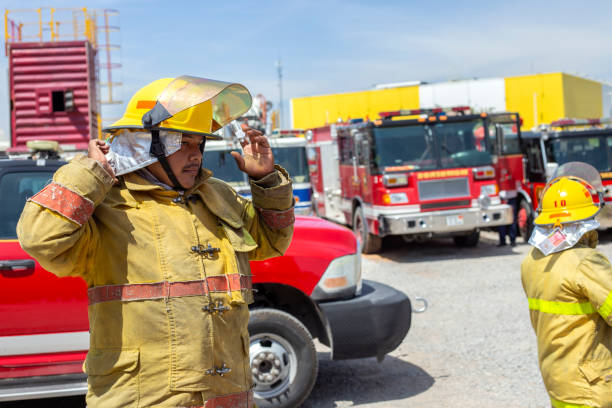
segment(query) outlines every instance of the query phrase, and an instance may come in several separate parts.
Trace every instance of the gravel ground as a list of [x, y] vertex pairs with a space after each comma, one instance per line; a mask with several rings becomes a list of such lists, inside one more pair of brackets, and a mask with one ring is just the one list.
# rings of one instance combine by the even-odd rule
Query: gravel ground
[[[413, 314], [412, 326], [404, 342], [379, 365], [374, 359], [331, 362], [327, 353], [322, 351], [318, 381], [304, 408], [358, 407], [519, 407], [524, 408], [551, 407], [537, 366], [536, 339], [530, 324], [527, 303], [520, 281], [520, 264], [530, 247], [520, 239], [517, 247], [497, 247], [497, 233], [484, 232], [477, 248], [459, 249], [449, 240], [441, 239], [421, 244], [406, 244], [400, 241], [390, 242], [379, 255], [367, 255], [364, 260], [364, 278], [383, 282], [403, 291], [412, 299], [416, 296], [425, 297], [429, 303], [429, 309], [424, 314]], [[612, 260], [612, 232], [600, 235], [600, 249]]]

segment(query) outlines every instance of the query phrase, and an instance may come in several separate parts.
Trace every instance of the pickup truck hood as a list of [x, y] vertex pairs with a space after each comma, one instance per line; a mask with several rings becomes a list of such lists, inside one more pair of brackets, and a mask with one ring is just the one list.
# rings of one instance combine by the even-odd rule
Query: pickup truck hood
[[[251, 267], [253, 275], [253, 283], [276, 283], [293, 286], [309, 296], [332, 260], [342, 256], [356, 253], [357, 249], [356, 239], [352, 231], [344, 227], [316, 217], [304, 216], [296, 216], [295, 226], [293, 239], [291, 244], [283, 257], [272, 258], [264, 261], [251, 261]], [[299, 275], [290, 273], [290, 271], [300, 271]], [[279, 271], [288, 271], [283, 274]]]

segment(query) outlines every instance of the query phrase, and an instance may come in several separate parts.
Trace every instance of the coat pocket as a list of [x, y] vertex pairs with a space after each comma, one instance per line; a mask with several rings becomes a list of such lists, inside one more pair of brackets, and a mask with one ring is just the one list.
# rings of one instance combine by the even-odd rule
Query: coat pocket
[[[246, 228], [233, 228], [222, 222], [224, 233], [228, 240], [233, 250], [233, 256], [231, 261], [233, 265], [226, 264], [225, 273], [230, 274], [237, 273], [250, 278], [251, 274], [248, 253], [258, 247], [257, 244]], [[230, 301], [232, 305], [237, 305], [246, 303], [249, 304], [253, 302], [253, 296], [251, 288], [245, 288], [239, 291], [232, 291]]]
[[249, 252], [254, 249], [258, 246], [254, 239], [250, 234], [246, 228], [242, 227], [238, 228], [234, 228], [222, 222], [224, 232], [230, 243], [236, 252]]
[[88, 375], [88, 405], [93, 406], [136, 406], [139, 398], [139, 388], [138, 379], [139, 349], [90, 349], [87, 356], [84, 367], [85, 371]]
[[85, 372], [89, 375], [106, 375], [118, 371], [125, 372], [129, 372], [133, 371], [137, 368], [139, 360], [139, 349], [123, 349], [119, 350], [113, 349], [91, 349], [88, 353], [85, 362]]
[[579, 364], [579, 370], [590, 384], [593, 384], [601, 380], [605, 382], [612, 382], [612, 359], [602, 359], [600, 360], [585, 360]]

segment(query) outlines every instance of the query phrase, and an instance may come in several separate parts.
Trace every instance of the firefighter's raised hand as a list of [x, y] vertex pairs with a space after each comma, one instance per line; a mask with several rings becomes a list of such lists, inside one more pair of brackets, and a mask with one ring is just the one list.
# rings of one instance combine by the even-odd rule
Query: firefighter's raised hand
[[262, 133], [242, 123], [242, 129], [245, 134], [244, 140], [240, 141], [243, 151], [242, 155], [237, 152], [231, 152], [240, 170], [246, 173], [250, 177], [254, 179], [259, 179], [269, 174], [274, 171], [274, 157], [268, 139]]
[[115, 183], [118, 181], [113, 170], [108, 161], [105, 155], [109, 152], [110, 146], [102, 140], [90, 140], [88, 148], [88, 157], [93, 159], [97, 161], [109, 175], [113, 178]]

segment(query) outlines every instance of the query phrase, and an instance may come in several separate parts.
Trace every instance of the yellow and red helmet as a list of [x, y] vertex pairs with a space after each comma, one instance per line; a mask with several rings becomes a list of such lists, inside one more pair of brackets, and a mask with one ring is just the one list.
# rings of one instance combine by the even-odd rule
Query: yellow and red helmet
[[589, 164], [578, 162], [570, 162], [560, 167], [553, 179], [548, 182], [543, 192], [538, 209], [539, 214], [534, 221], [535, 225], [543, 226], [548, 225], [558, 225], [586, 220], [595, 217], [604, 205], [603, 189], [599, 172]]

